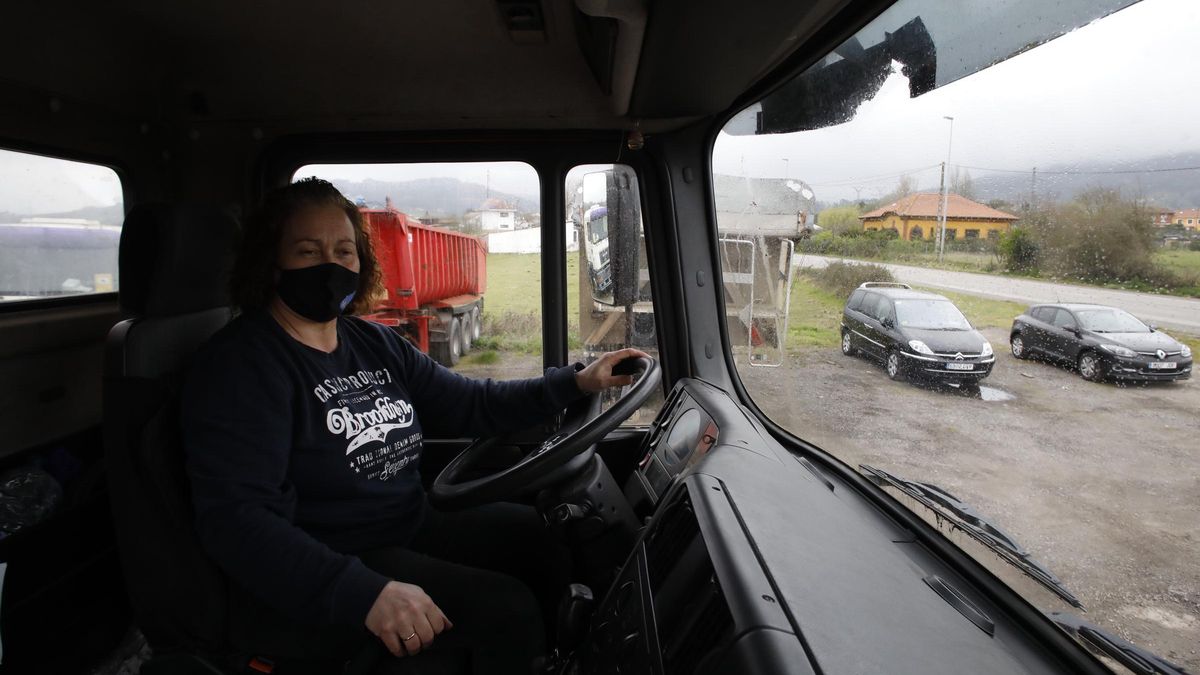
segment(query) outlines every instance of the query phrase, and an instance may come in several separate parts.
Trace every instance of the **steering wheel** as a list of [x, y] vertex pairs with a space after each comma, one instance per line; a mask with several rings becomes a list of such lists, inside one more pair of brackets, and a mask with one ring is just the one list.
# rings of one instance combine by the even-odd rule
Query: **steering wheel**
[[658, 387], [662, 375], [656, 359], [632, 356], [614, 366], [613, 374], [641, 374], [633, 385], [607, 410], [601, 413], [601, 393], [593, 393], [568, 407], [566, 417], [558, 432], [545, 440], [541, 445], [512, 466], [489, 475], [471, 480], [463, 480], [463, 476], [479, 464], [501, 437], [476, 439], [442, 470], [435, 480], [429, 493], [430, 502], [439, 510], [455, 510], [498, 501], [542, 488], [578, 471], [592, 458], [595, 444], [633, 414]]

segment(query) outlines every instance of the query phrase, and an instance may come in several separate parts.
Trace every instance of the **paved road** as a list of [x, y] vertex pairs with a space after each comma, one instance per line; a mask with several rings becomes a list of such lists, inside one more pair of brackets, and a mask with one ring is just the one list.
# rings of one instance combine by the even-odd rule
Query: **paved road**
[[[1164, 328], [1183, 331], [1193, 335], [1200, 335], [1200, 299], [1196, 299], [1048, 282], [994, 275], [940, 270], [893, 264], [884, 264], [901, 282], [990, 298], [1027, 303], [1068, 302], [1095, 303], [1120, 307], [1151, 323]], [[794, 259], [800, 267], [821, 268], [832, 262], [860, 262], [837, 258], [803, 254], [797, 254]]]

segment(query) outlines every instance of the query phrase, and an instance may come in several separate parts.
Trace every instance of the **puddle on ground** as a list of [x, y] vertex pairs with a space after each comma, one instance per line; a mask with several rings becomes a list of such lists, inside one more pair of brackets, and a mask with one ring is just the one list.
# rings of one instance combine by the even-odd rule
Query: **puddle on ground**
[[980, 398], [985, 401], [1001, 402], [1014, 400], [1015, 396], [1012, 394], [997, 388], [986, 386], [979, 386], [979, 392]]
[[1014, 400], [1016, 396], [1006, 391], [990, 386], [962, 384], [945, 384], [943, 390], [947, 392], [968, 398], [974, 398], [989, 402], [1005, 402]]

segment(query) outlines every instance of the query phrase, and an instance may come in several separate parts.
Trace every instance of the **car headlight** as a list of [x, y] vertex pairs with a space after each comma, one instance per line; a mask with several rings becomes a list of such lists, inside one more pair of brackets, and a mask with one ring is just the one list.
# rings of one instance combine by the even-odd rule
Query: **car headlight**
[[1131, 358], [1136, 357], [1136, 353], [1132, 350], [1122, 346], [1111, 344], [1101, 344], [1101, 348], [1120, 357]]
[[985, 357], [993, 355], [993, 349], [990, 343], [985, 341], [982, 347], [981, 356]]
[[911, 340], [908, 344], [914, 351], [921, 354], [931, 355], [935, 353], [923, 342], [919, 340]]
[[1190, 358], [1192, 355], [1192, 351], [1188, 345], [1182, 345], [1181, 350], [1181, 356], [1185, 358]]

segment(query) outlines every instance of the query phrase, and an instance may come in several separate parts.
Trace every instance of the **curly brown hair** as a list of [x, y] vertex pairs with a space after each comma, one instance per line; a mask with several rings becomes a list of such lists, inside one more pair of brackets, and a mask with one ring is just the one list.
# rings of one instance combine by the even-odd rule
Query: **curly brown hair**
[[274, 294], [276, 265], [284, 223], [302, 209], [313, 206], [333, 205], [342, 210], [353, 226], [359, 263], [359, 285], [354, 299], [345, 311], [350, 314], [361, 314], [371, 311], [383, 297], [382, 277], [365, 221], [357, 207], [347, 199], [330, 182], [313, 177], [304, 179], [269, 192], [256, 212], [248, 221], [231, 277], [231, 296], [235, 305], [244, 312], [266, 308]]

